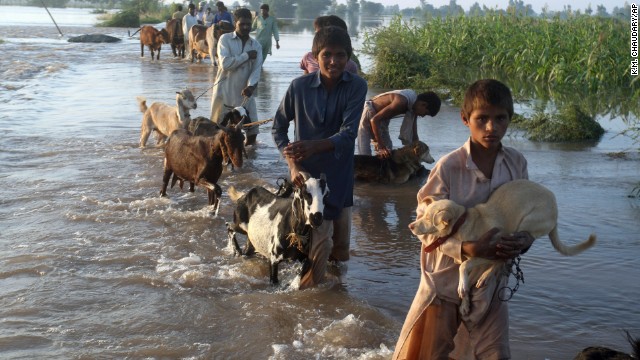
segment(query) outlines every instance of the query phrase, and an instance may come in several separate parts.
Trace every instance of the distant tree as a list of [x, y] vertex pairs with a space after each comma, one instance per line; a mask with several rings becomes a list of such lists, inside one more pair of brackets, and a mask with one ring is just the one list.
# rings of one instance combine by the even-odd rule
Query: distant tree
[[[56, 8], [63, 8], [67, 6], [68, 0], [45, 0], [45, 3], [47, 7]], [[28, 5], [28, 6], [32, 6], [43, 7], [43, 2], [40, 0], [29, 0]]]
[[593, 8], [592, 10], [591, 5], [590, 3], [585, 10], [585, 14], [591, 16], [593, 12]]
[[[297, 3], [297, 8], [295, 8], [295, 14], [297, 18], [315, 18], [320, 14], [324, 13], [331, 4], [331, 0], [298, 0]], [[286, 1], [290, 2], [292, 7], [297, 2], [295, 1]], [[285, 1], [281, 0], [279, 1]]]
[[348, 12], [353, 13], [359, 13], [360, 9], [360, 6], [358, 0], [347, 0], [347, 8]]
[[394, 15], [400, 13], [400, 10], [399, 5], [393, 5], [391, 6], [386, 6], [384, 9], [384, 13], [387, 14]]
[[469, 14], [475, 16], [480, 16], [484, 14], [483, 11], [478, 2], [476, 2], [470, 7], [469, 12]]
[[365, 0], [361, 0], [360, 3], [360, 7], [363, 15], [366, 16], [381, 16], [384, 10], [384, 6], [383, 5], [379, 3], [371, 2]]
[[[246, 7], [253, 10], [255, 9], [259, 9], [259, 6], [264, 2], [261, 0], [244, 0], [243, 2], [245, 7]], [[213, 7], [212, 12], [214, 12], [217, 10], [214, 8]], [[265, 3], [268, 3], [268, 1], [265, 1]]]
[[444, 5], [438, 9], [442, 17], [443, 16], [455, 16], [462, 15], [464, 14], [464, 10], [461, 6], [457, 4], [456, 0], [450, 0], [449, 5]]
[[609, 14], [608, 14], [605, 6], [601, 4], [602, 5], [598, 5], [596, 9], [596, 16], [603, 17], [609, 17]]
[[624, 7], [614, 7], [611, 14], [612, 16], [619, 19], [628, 20], [630, 19], [630, 7], [629, 3], [625, 2]]
[[[282, 18], [291, 18], [295, 17], [295, 13], [296, 9], [295, 5], [297, 1], [293, 0], [270, 0], [266, 1], [263, 1], [259, 4], [265, 3], [269, 4], [270, 8], [270, 14]], [[252, 8], [252, 10], [257, 10], [257, 8]]]

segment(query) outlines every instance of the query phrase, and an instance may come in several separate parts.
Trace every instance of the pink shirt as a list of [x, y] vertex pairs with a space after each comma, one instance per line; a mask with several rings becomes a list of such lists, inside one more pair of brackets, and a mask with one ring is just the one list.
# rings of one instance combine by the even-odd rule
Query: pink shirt
[[[319, 65], [312, 52], [308, 52], [308, 53], [304, 55], [300, 63], [300, 68], [307, 71], [309, 73], [319, 70]], [[350, 59], [345, 67], [345, 71], [356, 74], [358, 74], [358, 69], [357, 65], [354, 61]]]

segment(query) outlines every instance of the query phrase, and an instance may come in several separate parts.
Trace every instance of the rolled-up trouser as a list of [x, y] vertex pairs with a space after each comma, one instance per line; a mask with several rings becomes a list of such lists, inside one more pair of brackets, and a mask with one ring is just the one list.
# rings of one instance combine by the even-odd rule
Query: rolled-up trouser
[[[359, 125], [357, 139], [358, 137], [358, 150], [360, 155], [372, 155], [371, 146], [372, 139], [374, 139], [374, 135], [371, 126], [371, 119], [376, 113], [372, 100], [367, 100], [364, 105], [363, 111]], [[380, 122], [379, 131], [380, 139], [387, 149], [392, 149], [393, 147], [388, 128], [389, 126], [389, 120]], [[376, 145], [376, 151], [377, 149], [377, 143]]]
[[349, 258], [351, 219], [352, 207], [342, 208], [340, 216], [336, 219], [332, 221], [328, 220], [323, 221], [322, 225], [315, 229], [312, 229], [311, 240], [311, 248], [309, 252], [309, 258], [311, 261], [311, 267], [308, 272], [304, 275], [300, 281], [300, 289], [312, 287], [318, 284], [323, 280], [326, 270], [328, 260], [347, 261]]

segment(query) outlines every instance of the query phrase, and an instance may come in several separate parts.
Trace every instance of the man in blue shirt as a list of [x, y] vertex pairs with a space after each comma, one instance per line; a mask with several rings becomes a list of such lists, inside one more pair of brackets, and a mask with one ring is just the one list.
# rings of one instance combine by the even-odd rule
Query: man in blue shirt
[[[323, 172], [326, 176], [330, 193], [325, 200], [324, 219], [323, 224], [312, 232], [312, 243], [309, 255], [312, 267], [300, 280], [300, 289], [311, 287], [322, 281], [328, 260], [345, 261], [349, 260], [349, 250], [354, 179], [353, 167], [355, 142], [361, 109], [367, 94], [367, 82], [358, 75], [343, 71], [352, 53], [351, 42], [346, 30], [330, 25], [315, 34], [312, 49], [319, 63], [319, 70], [295, 79], [291, 83], [274, 117], [272, 133], [276, 145], [287, 161], [292, 182], [301, 186], [304, 182], [301, 172], [307, 172], [318, 179]], [[295, 124], [294, 142], [290, 142], [288, 131], [291, 121]]]
[[228, 12], [226, 7], [222, 1], [218, 1], [216, 4], [218, 11], [215, 15], [214, 18], [213, 23], [214, 25], [218, 23], [220, 21], [226, 21], [232, 24], [234, 24], [233, 18], [232, 17], [230, 13]]

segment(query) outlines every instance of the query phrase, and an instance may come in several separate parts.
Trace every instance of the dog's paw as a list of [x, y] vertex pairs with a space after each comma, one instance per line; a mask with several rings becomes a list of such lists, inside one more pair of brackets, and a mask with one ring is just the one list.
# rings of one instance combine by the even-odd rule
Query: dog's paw
[[469, 297], [463, 297], [459, 309], [462, 316], [468, 316], [470, 312], [470, 301]]
[[465, 299], [467, 297], [468, 291], [464, 284], [462, 283], [460, 283], [457, 290], [458, 292], [458, 294], [461, 299]]

